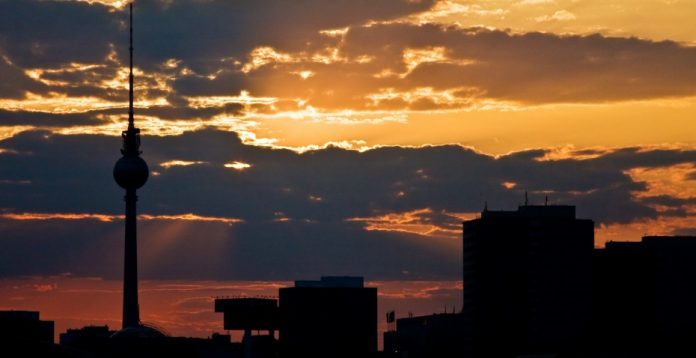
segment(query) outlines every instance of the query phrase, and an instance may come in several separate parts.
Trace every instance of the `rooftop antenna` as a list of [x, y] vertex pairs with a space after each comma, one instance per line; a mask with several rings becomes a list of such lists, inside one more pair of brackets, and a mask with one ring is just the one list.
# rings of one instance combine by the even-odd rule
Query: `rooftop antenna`
[[545, 206], [548, 206], [548, 195], [546, 195], [545, 198]]
[[525, 204], [523, 205], [528, 206], [529, 203], [528, 198], [528, 193], [529, 192], [525, 191]]
[[484, 207], [483, 212], [487, 212], [488, 210], [487, 199], [484, 203]]

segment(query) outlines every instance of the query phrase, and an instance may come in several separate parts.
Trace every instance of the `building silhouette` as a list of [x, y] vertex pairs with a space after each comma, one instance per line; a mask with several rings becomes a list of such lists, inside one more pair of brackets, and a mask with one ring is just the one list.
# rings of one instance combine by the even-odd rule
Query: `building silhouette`
[[693, 340], [696, 335], [696, 236], [646, 236], [639, 242], [608, 242], [604, 249], [595, 250], [594, 277], [594, 325], [592, 341], [598, 344], [597, 350], [614, 353], [619, 352], [651, 353], [655, 356], [677, 356], [675, 352], [689, 352], [688, 356], [694, 356]]
[[6, 357], [15, 356], [64, 357], [66, 356], [59, 346], [54, 344], [54, 321], [40, 320], [40, 313], [36, 311], [27, 311], [12, 310], [8, 311], [0, 311], [0, 356]]
[[36, 311], [17, 311], [12, 310], [8, 311], [0, 311], [0, 339], [10, 341], [10, 340], [40, 343], [54, 343], [54, 321], [48, 321], [40, 320], [40, 313]]
[[108, 345], [111, 337], [116, 331], [110, 330], [108, 326], [104, 325], [105, 326], [87, 326], [77, 329], [69, 329], [65, 332], [60, 334], [59, 339], [60, 345], [64, 347], [69, 347], [87, 351], [97, 351]]
[[[215, 312], [223, 312], [224, 326], [226, 330], [244, 330], [242, 345], [244, 358], [259, 357], [371, 357], [377, 355], [377, 288], [365, 288], [363, 277], [323, 277], [317, 281], [296, 281], [294, 287], [280, 288], [279, 299], [246, 297], [222, 298], [215, 299]], [[279, 331], [279, 338], [276, 343], [275, 331]], [[266, 333], [253, 335], [253, 331]]]
[[384, 332], [384, 356], [392, 358], [418, 358], [441, 357], [464, 357], [465, 348], [462, 340], [463, 332], [463, 315], [459, 313], [441, 313], [431, 315], [401, 318], [396, 320], [396, 330]]
[[[215, 300], [215, 312], [223, 312], [224, 330], [240, 330], [244, 332], [242, 343], [243, 350], [245, 358], [273, 357], [277, 355], [277, 345], [275, 333], [278, 329], [278, 300], [269, 298], [236, 297], [238, 298], [219, 298]], [[267, 334], [261, 334], [253, 335], [253, 331], [266, 331]]]
[[470, 357], [512, 357], [520, 355], [558, 353], [576, 347], [587, 333], [591, 324], [592, 298], [592, 259], [594, 244], [594, 223], [590, 220], [576, 219], [574, 206], [546, 206], [522, 205], [515, 211], [482, 211], [480, 219], [463, 222], [463, 296], [464, 344]]
[[294, 287], [280, 288], [279, 293], [279, 305], [280, 351], [283, 357], [374, 357], [377, 353], [377, 288], [364, 287], [363, 277], [323, 277], [318, 281], [296, 281]]

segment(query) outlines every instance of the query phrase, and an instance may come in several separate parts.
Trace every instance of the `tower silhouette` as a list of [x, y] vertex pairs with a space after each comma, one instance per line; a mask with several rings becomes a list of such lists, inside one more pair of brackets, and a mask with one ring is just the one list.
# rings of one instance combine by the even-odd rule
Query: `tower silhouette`
[[123, 311], [122, 324], [123, 328], [136, 327], [140, 326], [138, 295], [137, 256], [137, 222], [136, 205], [137, 199], [136, 190], [144, 185], [148, 178], [149, 169], [146, 163], [140, 156], [140, 130], [134, 124], [133, 85], [134, 81], [133, 70], [133, 3], [129, 4], [130, 12], [130, 40], [129, 52], [130, 64], [129, 87], [129, 114], [127, 130], [122, 132], [123, 146], [121, 150], [122, 157], [115, 164], [113, 174], [115, 180], [119, 186], [126, 190], [126, 194], [124, 198], [126, 204], [125, 217], [125, 240], [123, 298]]

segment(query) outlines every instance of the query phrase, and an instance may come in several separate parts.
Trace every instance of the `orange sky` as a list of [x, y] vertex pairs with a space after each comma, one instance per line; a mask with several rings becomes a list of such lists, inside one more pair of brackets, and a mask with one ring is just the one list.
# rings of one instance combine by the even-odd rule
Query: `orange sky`
[[[35, 277], [18, 280], [0, 280], [0, 309], [31, 310], [41, 307], [41, 319], [55, 321], [55, 340], [69, 328], [77, 328], [89, 325], [108, 325], [112, 330], [120, 327], [121, 282], [96, 278], [50, 277]], [[293, 282], [187, 281], [142, 281], [140, 285], [140, 304], [143, 322], [161, 327], [173, 336], [210, 337], [213, 332], [224, 333], [222, 314], [214, 312], [214, 297], [238, 296], [255, 297], [277, 297], [279, 288], [292, 286]], [[367, 287], [378, 287], [379, 317], [383, 317], [386, 312], [396, 310], [401, 317], [409, 314], [422, 315], [442, 312], [447, 307], [448, 311], [461, 308], [461, 282], [444, 281], [410, 282], [366, 282]], [[386, 321], [379, 319], [379, 341], [386, 330]], [[235, 341], [241, 341], [241, 332], [231, 332]]]

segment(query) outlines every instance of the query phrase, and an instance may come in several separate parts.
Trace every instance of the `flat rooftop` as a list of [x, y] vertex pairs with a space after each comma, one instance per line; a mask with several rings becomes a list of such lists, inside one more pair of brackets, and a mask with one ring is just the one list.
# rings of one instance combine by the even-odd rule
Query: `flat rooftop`
[[503, 210], [499, 211], [495, 210], [484, 210], [481, 214], [481, 219], [492, 218], [544, 218], [567, 219], [576, 219], [576, 207], [568, 205], [520, 205], [516, 211], [507, 211]]
[[364, 288], [364, 278], [355, 276], [324, 276], [319, 280], [301, 280], [295, 281], [295, 287], [298, 288]]

